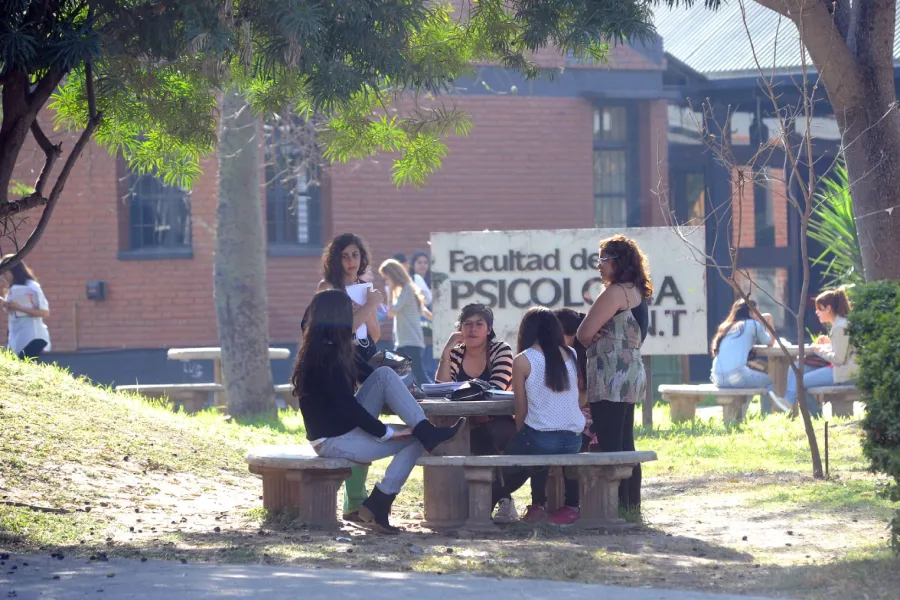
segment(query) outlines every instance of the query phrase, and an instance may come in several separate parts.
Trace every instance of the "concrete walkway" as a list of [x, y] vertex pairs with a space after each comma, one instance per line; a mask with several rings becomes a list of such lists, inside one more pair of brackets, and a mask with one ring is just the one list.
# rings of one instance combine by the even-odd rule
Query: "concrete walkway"
[[307, 569], [258, 565], [183, 564], [176, 562], [111, 559], [107, 562], [91, 562], [79, 557], [59, 560], [45, 556], [12, 555], [0, 569], [0, 600], [15, 598], [19, 600], [61, 600], [91, 598], [186, 600], [197, 600], [211, 598], [283, 600], [446, 600], [533, 600], [583, 600], [590, 598], [609, 600], [771, 600], [751, 597], [656, 589], [644, 589], [520, 579], [503, 579], [326, 569]]

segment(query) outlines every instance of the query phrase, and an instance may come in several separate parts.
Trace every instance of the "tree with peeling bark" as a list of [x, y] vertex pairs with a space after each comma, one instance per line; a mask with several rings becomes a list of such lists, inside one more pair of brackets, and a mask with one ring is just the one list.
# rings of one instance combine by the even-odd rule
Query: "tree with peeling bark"
[[[43, 206], [39, 221], [22, 247], [2, 248], [13, 256], [0, 263], [0, 273], [22, 260], [38, 243], [84, 146], [92, 137], [111, 152], [122, 154], [132, 172], [157, 174], [168, 183], [188, 187], [199, 176], [199, 159], [215, 148], [218, 121], [222, 121], [222, 148], [242, 150], [220, 155], [220, 172], [225, 171], [220, 200], [215, 282], [225, 382], [236, 415], [273, 410], [272, 379], [251, 374], [263, 368], [247, 357], [268, 345], [267, 324], [246, 311], [266, 311], [262, 227], [246, 226], [239, 202], [247, 202], [259, 211], [258, 189], [250, 190], [260, 167], [247, 150], [256, 123], [236, 100], [240, 96], [256, 116], [289, 109], [306, 118], [320, 114], [326, 123], [319, 132], [326, 159], [344, 161], [383, 152], [396, 153], [392, 173], [396, 184], [421, 183], [438, 167], [447, 150], [441, 139], [449, 133], [465, 134], [470, 126], [467, 115], [438, 103], [401, 113], [391, 110], [402, 94], [439, 96], [476, 62], [491, 61], [534, 77], [541, 73], [529, 56], [544, 46], [602, 61], [610, 41], [651, 38], [651, 0], [581, 0], [465, 0], [451, 5], [427, 0], [242, 0], [224, 3], [218, 0], [8, 0], [0, 4], [0, 78], [4, 116], [0, 125], [0, 223]], [[11, 199], [10, 184], [29, 130], [45, 153], [46, 161], [32, 193]], [[58, 125], [82, 132], [48, 194], [46, 190], [62, 148], [50, 144], [37, 117], [49, 101]], [[225, 89], [226, 106], [220, 120], [217, 101]]]
[[[896, 0], [752, 0], [782, 15], [792, 23], [815, 68], [815, 80], [810, 79], [810, 89], [823, 85], [830, 102], [845, 146], [844, 152], [854, 205], [866, 280], [900, 279], [900, 236], [896, 235], [900, 217], [900, 188], [895, 184], [900, 177], [900, 113], [897, 108], [894, 66], [894, 43], [896, 32]], [[664, 0], [669, 5], [693, 5], [695, 0]], [[703, 0], [706, 7], [717, 9], [724, 0]]]

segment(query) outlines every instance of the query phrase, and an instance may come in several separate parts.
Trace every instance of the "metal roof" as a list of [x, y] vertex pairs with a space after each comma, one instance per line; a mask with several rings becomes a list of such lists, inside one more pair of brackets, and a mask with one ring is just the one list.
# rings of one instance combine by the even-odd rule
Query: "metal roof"
[[[789, 19], [750, 0], [730, 0], [715, 11], [708, 9], [699, 1], [689, 8], [683, 6], [671, 8], [660, 6], [654, 9], [654, 21], [658, 32], [662, 37], [665, 51], [692, 69], [710, 78], [734, 77], [744, 75], [757, 75], [758, 70], [753, 51], [766, 73], [799, 73], [801, 62], [801, 46], [798, 30]], [[900, 36], [895, 36], [894, 57], [896, 63], [900, 54]], [[807, 54], [809, 71], [815, 70]], [[900, 2], [896, 13], [900, 17]]]

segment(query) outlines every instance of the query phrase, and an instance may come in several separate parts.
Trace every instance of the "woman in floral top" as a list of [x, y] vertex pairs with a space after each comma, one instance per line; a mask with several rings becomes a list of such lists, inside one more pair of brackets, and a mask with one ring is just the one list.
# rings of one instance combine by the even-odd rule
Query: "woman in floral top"
[[[578, 330], [577, 339], [587, 347], [587, 393], [593, 421], [593, 430], [596, 434], [601, 452], [634, 451], [634, 403], [644, 401], [647, 382], [640, 349], [647, 332], [649, 310], [647, 302], [653, 291], [646, 257], [632, 239], [619, 235], [601, 241], [599, 270], [606, 286], [594, 303]], [[620, 506], [630, 509], [639, 509], [641, 473], [640, 466], [634, 469], [632, 478], [622, 481], [619, 492]]]

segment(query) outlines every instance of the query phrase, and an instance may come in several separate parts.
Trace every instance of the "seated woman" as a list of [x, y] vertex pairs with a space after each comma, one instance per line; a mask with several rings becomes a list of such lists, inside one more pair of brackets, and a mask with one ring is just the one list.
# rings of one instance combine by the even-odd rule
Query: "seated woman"
[[[847, 329], [849, 325], [847, 318], [851, 309], [850, 301], [843, 289], [824, 291], [815, 298], [816, 314], [822, 324], [831, 325], [831, 336], [820, 336], [816, 344], [811, 347], [812, 353], [830, 363], [828, 366], [817, 368], [805, 366], [803, 378], [804, 390], [815, 387], [853, 384], [857, 373], [855, 351], [851, 345]], [[784, 400], [785, 410], [789, 409], [796, 403], [798, 395], [796, 376], [793, 369], [789, 368], [786, 393]], [[807, 405], [811, 416], [821, 416], [821, 408], [815, 398], [806, 392]]]
[[[319, 456], [341, 458], [364, 463], [394, 455], [382, 482], [377, 483], [358, 511], [361, 521], [374, 524], [375, 531], [394, 535], [400, 530], [390, 525], [389, 516], [394, 499], [424, 451], [432, 451], [439, 445], [454, 438], [466, 420], [460, 418], [453, 427], [437, 427], [427, 420], [421, 408], [396, 373], [387, 367], [379, 367], [366, 380], [354, 397], [355, 374], [353, 336], [353, 303], [343, 290], [326, 290], [316, 293], [310, 305], [302, 342], [292, 376], [293, 394], [297, 396], [310, 443]], [[411, 429], [394, 429], [378, 419], [385, 404]]]
[[[751, 300], [749, 304], [741, 299], [734, 303], [730, 312], [726, 319], [719, 327], [711, 344], [711, 353], [713, 357], [711, 380], [718, 388], [766, 388], [769, 394], [761, 396], [761, 410], [763, 414], [770, 412], [769, 398], [783, 408], [783, 402], [774, 395], [772, 381], [768, 374], [751, 369], [747, 364], [754, 345], [766, 345], [771, 347], [775, 341], [760, 321], [755, 320], [750, 307], [756, 308], [756, 303]], [[772, 316], [764, 313], [762, 317], [772, 324]]]
[[[575, 350], [566, 346], [562, 328], [551, 310], [544, 307], [533, 307], [526, 312], [520, 325], [517, 344], [519, 353], [513, 362], [513, 387], [515, 394], [515, 421], [518, 432], [505, 449], [507, 455], [553, 454], [574, 454], [580, 451], [585, 421], [579, 405], [579, 390], [585, 386], [579, 372]], [[532, 502], [522, 519], [531, 522], [544, 520], [546, 513], [546, 489], [548, 468], [507, 467], [502, 469], [502, 477], [494, 477], [492, 499], [494, 506], [503, 500], [511, 501], [511, 496], [530, 476], [532, 485]]]
[[[490, 308], [482, 304], [475, 303], [464, 306], [457, 321], [457, 331], [451, 334], [444, 347], [435, 378], [437, 382], [462, 382], [478, 379], [488, 382], [495, 389], [506, 390], [511, 389], [513, 357], [512, 349], [507, 343], [497, 340], [493, 330], [494, 316]], [[502, 454], [508, 443], [516, 433], [515, 420], [510, 416], [494, 417], [475, 417], [475, 425], [471, 430], [470, 448], [473, 455], [491, 455]], [[503, 501], [498, 512], [511, 522], [517, 521], [518, 517], [515, 507], [511, 500]]]

